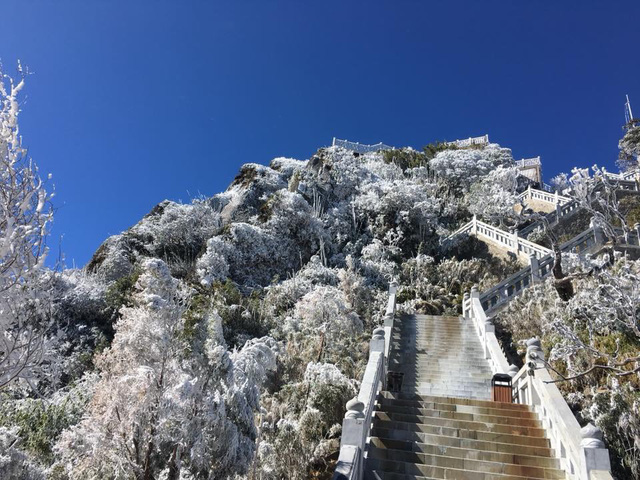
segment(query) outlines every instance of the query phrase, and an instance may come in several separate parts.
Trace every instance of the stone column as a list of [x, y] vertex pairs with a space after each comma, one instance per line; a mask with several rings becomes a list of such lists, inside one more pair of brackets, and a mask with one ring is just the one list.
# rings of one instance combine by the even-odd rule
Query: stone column
[[634, 223], [634, 230], [636, 231], [636, 235], [639, 247], [640, 245], [640, 223], [636, 223], [635, 225]]
[[582, 439], [580, 443], [583, 463], [581, 477], [586, 478], [591, 478], [591, 471], [595, 470], [609, 472], [611, 468], [608, 450], [603, 443], [603, 435], [600, 429], [590, 423], [584, 427], [580, 431]]
[[478, 235], [477, 234], [477, 218], [475, 214], [474, 213], [472, 220], [472, 227], [471, 231], [474, 236]]
[[513, 228], [510, 229], [510, 234], [511, 240], [513, 243], [513, 250], [516, 255], [519, 255], [519, 239], [517, 229]]
[[592, 228], [593, 229], [596, 245], [603, 245], [606, 241], [606, 239], [601, 227], [597, 226], [594, 218], [592, 218], [590, 222], [590, 228]]
[[534, 370], [540, 367], [544, 367], [544, 355], [541, 347], [541, 343], [539, 339], [534, 337], [526, 341], [527, 349], [526, 358], [529, 369], [529, 375], [534, 377]]
[[539, 282], [541, 278], [539, 268], [539, 261], [535, 254], [530, 254], [529, 256], [529, 260], [531, 271], [531, 278], [532, 284]]
[[388, 359], [385, 355], [385, 332], [383, 327], [377, 327], [373, 332], [372, 338], [370, 342], [370, 351], [369, 356], [375, 352], [380, 352], [383, 357], [383, 368], [382, 377], [381, 381], [384, 389], [386, 386], [386, 382]]
[[469, 292], [465, 292], [463, 298], [462, 310], [463, 316], [465, 319], [469, 318], [470, 311], [467, 308], [467, 303], [470, 298]]

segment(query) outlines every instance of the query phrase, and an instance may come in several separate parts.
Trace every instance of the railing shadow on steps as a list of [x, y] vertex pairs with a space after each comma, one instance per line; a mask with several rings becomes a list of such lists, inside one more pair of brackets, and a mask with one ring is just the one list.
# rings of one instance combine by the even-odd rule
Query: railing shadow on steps
[[391, 346], [391, 337], [395, 319], [397, 283], [392, 281], [389, 286], [389, 296], [384, 318], [384, 326], [374, 329], [370, 345], [369, 356], [358, 395], [347, 403], [347, 411], [343, 421], [339, 457], [332, 480], [362, 480], [364, 473], [364, 455], [366, 443], [370, 432], [375, 404], [378, 394], [385, 386], [388, 363]]

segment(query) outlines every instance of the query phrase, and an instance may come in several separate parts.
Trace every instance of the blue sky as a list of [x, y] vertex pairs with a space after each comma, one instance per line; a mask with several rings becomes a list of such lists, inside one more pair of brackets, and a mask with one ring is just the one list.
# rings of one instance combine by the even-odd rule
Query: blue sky
[[106, 237], [128, 228], [164, 198], [187, 201], [200, 194], [209, 196], [225, 189], [244, 162], [266, 163], [275, 156], [308, 158], [317, 148], [329, 144], [333, 136], [364, 142], [419, 147], [433, 140], [461, 138], [489, 133], [491, 140], [512, 148], [515, 158], [542, 155], [544, 176], [596, 163], [613, 169], [623, 120], [624, 95], [628, 93], [640, 114], [640, 1], [502, 1], [305, 1], [103, 0], [3, 0], [0, 21], [0, 56], [6, 72], [13, 73], [18, 58], [34, 72], [28, 80], [21, 122], [24, 141], [43, 173], [53, 173], [57, 211], [50, 244], [56, 257], [60, 237], [67, 264], [82, 266]]

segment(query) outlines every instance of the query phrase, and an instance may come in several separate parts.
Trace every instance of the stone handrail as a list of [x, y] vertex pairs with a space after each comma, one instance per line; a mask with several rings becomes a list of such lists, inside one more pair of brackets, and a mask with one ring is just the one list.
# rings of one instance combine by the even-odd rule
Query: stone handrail
[[552, 251], [547, 248], [535, 243], [520, 237], [517, 232], [508, 232], [481, 221], [474, 215], [471, 221], [465, 224], [444, 240], [450, 241], [457, 236], [463, 233], [469, 233], [479, 238], [488, 240], [502, 247], [506, 250], [519, 256], [523, 259], [528, 259], [531, 254], [539, 258], [549, 255]]
[[551, 376], [544, 363], [539, 341], [531, 340], [527, 342], [527, 361], [520, 371], [515, 365], [510, 365], [495, 335], [495, 327], [484, 311], [478, 290], [475, 286], [470, 293], [465, 294], [463, 302], [463, 317], [472, 321], [482, 345], [485, 357], [489, 362], [493, 373], [508, 373], [512, 378], [515, 402], [532, 406], [539, 416], [551, 442], [551, 446], [555, 451], [560, 461], [560, 466], [571, 480], [612, 480], [610, 469], [609, 454], [602, 441], [602, 433], [591, 424], [581, 429], [572, 412], [554, 383]]
[[362, 480], [364, 473], [364, 453], [371, 426], [373, 412], [378, 393], [384, 386], [391, 344], [390, 341], [395, 315], [397, 286], [396, 282], [391, 282], [389, 288], [389, 296], [384, 319], [384, 327], [379, 327], [374, 330], [370, 345], [369, 357], [358, 395], [346, 404], [347, 411], [343, 423], [339, 457], [332, 480]]
[[527, 199], [531, 199], [538, 200], [554, 205], [564, 205], [573, 201], [571, 198], [561, 195], [556, 192], [552, 193], [542, 190], [540, 190], [529, 187], [528, 189], [521, 193], [518, 197], [523, 200]]
[[[572, 200], [570, 202], [561, 204], [560, 203], [556, 204], [556, 210], [545, 214], [546, 219], [549, 225], [552, 226], [558, 223], [563, 218], [574, 214], [579, 211], [579, 204]], [[518, 230], [518, 234], [525, 238], [535, 230], [542, 229], [544, 224], [543, 221], [536, 221], [531, 224]]]
[[539, 416], [563, 469], [570, 480], [611, 480], [609, 453], [602, 441], [602, 431], [590, 424], [581, 428], [571, 410], [565, 401], [546, 366], [539, 339], [530, 339], [527, 343], [527, 360], [523, 368], [513, 375], [512, 383], [517, 403], [531, 405]]
[[474, 145], [485, 145], [489, 144], [489, 139], [488, 135], [484, 135], [477, 137], [470, 137], [467, 139], [456, 140], [452, 142], [447, 142], [447, 145], [454, 145], [458, 147], [468, 147]]
[[[526, 288], [550, 275], [554, 260], [554, 256], [550, 254], [540, 259], [531, 254], [529, 258], [530, 265], [515, 273], [480, 295], [480, 301], [485, 312], [492, 313], [499, 307], [507, 303], [513, 298], [521, 293]], [[561, 251], [576, 253], [583, 255], [590, 252], [592, 248], [603, 244], [605, 240], [602, 230], [591, 227], [559, 246]]]
[[357, 142], [352, 142], [345, 140], [338, 139], [334, 137], [333, 139], [332, 146], [338, 146], [346, 149], [351, 150], [362, 153], [376, 152], [380, 150], [392, 150], [393, 147], [386, 145], [381, 142], [377, 144], [369, 145], [361, 144]]
[[494, 374], [499, 373], [508, 373], [512, 370], [517, 370], [517, 367], [511, 367], [508, 362], [495, 334], [495, 328], [493, 324], [487, 316], [480, 301], [480, 296], [477, 287], [473, 287], [470, 295], [466, 293], [463, 300], [463, 318], [471, 320], [480, 339], [484, 354], [484, 358], [488, 360]]
[[524, 167], [537, 166], [541, 165], [541, 159], [539, 155], [538, 157], [534, 157], [525, 159], [524, 158], [515, 162], [517, 167], [521, 167], [520, 168]]

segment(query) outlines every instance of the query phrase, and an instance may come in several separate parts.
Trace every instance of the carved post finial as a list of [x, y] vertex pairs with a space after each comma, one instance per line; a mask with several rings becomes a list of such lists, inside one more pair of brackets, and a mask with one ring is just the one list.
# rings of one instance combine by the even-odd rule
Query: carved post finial
[[385, 333], [384, 328], [380, 327], [378, 327], [374, 329], [372, 336], [372, 338], [377, 340], [386, 338], [385, 337]]
[[359, 401], [357, 397], [355, 397], [348, 401], [346, 405], [347, 411], [344, 418], [357, 419], [365, 417], [364, 412], [365, 406], [363, 402]]
[[528, 373], [533, 376], [535, 370], [539, 363], [544, 363], [544, 354], [541, 347], [541, 343], [539, 339], [534, 337], [526, 341], [527, 348], [526, 359], [527, 359]]
[[509, 367], [509, 368], [507, 373], [513, 378], [516, 376], [519, 371], [519, 368], [515, 365], [511, 364]]
[[581, 428], [580, 432], [582, 440], [580, 444], [582, 448], [604, 448], [603, 435], [602, 430], [590, 423], [585, 426], [586, 427]]

